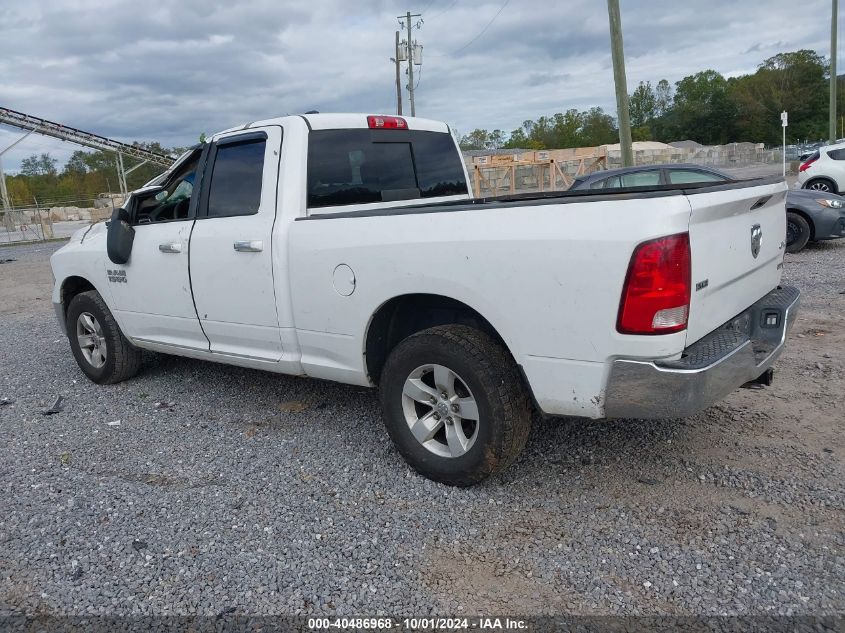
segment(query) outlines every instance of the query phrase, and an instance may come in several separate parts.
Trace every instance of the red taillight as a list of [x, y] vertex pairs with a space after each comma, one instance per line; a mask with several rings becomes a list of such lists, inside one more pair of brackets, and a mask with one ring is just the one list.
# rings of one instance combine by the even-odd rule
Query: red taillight
[[813, 157], [815, 158], [811, 158], [804, 162], [799, 166], [799, 172], [802, 172], [809, 168], [817, 159], [818, 161], [818, 157]]
[[407, 129], [407, 123], [404, 118], [393, 116], [386, 116], [372, 115], [367, 117], [368, 125], [370, 129]]
[[640, 244], [632, 255], [623, 289], [616, 329], [622, 334], [663, 334], [681, 331], [687, 327], [689, 310], [691, 277], [690, 246], [688, 232], [657, 239]]

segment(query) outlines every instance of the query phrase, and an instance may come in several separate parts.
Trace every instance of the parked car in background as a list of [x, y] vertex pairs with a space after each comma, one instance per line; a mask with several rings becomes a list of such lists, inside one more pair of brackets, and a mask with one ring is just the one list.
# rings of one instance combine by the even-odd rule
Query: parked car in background
[[[786, 237], [786, 251], [792, 253], [800, 251], [810, 242], [839, 238], [845, 236], [845, 198], [829, 191], [814, 189], [789, 190], [786, 197], [787, 226]], [[577, 178], [570, 189], [614, 189], [624, 187], [653, 186], [708, 182], [729, 182], [735, 179], [730, 175], [712, 168], [689, 164], [661, 164], [601, 171]]]
[[[799, 152], [798, 160], [802, 162], [806, 161], [812, 154], [822, 147], [828, 144], [827, 142], [816, 142], [814, 143], [804, 144], [798, 146]], [[789, 156], [787, 153], [787, 157], [789, 160]]]
[[845, 237], [845, 197], [822, 191], [806, 189], [789, 190], [786, 198], [787, 220], [787, 252], [794, 253], [803, 249], [808, 243]]
[[815, 151], [802, 161], [799, 167], [798, 180], [801, 188], [833, 193], [838, 193], [845, 190], [845, 143], [823, 146]]

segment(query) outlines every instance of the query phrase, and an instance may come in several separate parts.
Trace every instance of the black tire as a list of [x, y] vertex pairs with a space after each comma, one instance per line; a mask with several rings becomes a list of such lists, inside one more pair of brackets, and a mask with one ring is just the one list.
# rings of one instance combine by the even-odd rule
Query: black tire
[[826, 178], [816, 178], [807, 182], [804, 187], [806, 189], [816, 190], [828, 193], [838, 194], [838, 188], [833, 180]]
[[[387, 430], [400, 453], [417, 472], [435, 481], [454, 486], [470, 486], [507, 467], [515, 460], [525, 446], [531, 423], [532, 407], [521, 375], [509, 352], [488, 335], [471, 327], [460, 325], [445, 325], [424, 330], [405, 339], [392, 350], [381, 373], [380, 394]], [[473, 442], [465, 453], [457, 457], [445, 457], [434, 453], [413, 436], [405, 412], [403, 394], [405, 383], [415, 370], [428, 364], [443, 365], [459, 377], [458, 385], [465, 385], [477, 405], [477, 421], [468, 423], [477, 428]], [[430, 405], [433, 413], [437, 407]]]
[[[112, 384], [126, 380], [137, 374], [140, 368], [142, 355], [141, 351], [129, 343], [120, 330], [116, 321], [100, 295], [96, 291], [92, 290], [75, 295], [68, 307], [66, 320], [68, 337], [73, 354], [80, 368], [90, 380], [98, 384]], [[77, 325], [82, 314], [92, 315], [103, 333], [99, 345], [105, 346], [105, 363], [98, 367], [86, 358], [77, 335]]]
[[795, 212], [787, 211], [787, 229], [786, 252], [791, 253], [795, 253], [801, 251], [807, 244], [811, 237], [811, 228], [807, 220], [801, 215]]

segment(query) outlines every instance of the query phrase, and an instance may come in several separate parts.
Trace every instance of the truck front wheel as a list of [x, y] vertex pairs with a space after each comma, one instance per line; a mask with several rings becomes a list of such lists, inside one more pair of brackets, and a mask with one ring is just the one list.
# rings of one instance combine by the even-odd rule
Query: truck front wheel
[[464, 325], [447, 325], [426, 329], [403, 340], [391, 352], [381, 374], [380, 386], [382, 406], [388, 432], [399, 451], [413, 468], [430, 479], [449, 485], [470, 486], [507, 467], [523, 450], [530, 429], [531, 407], [522, 378], [509, 352], [487, 334]]
[[112, 384], [128, 379], [138, 372], [141, 362], [141, 351], [130, 344], [128, 340], [124, 337], [106, 304], [98, 293], [93, 290], [78, 294], [71, 301], [68, 307], [66, 318], [68, 336], [73, 354], [79, 366], [89, 379], [98, 384]]

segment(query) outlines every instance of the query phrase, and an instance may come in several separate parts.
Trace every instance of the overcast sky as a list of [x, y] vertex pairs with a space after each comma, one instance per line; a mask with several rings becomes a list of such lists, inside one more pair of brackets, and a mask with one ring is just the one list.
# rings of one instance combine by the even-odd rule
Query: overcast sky
[[[605, 0], [413, 0], [228, 0], [1, 0], [0, 5], [0, 105], [121, 140], [156, 140], [167, 146], [191, 144], [202, 132], [211, 133], [247, 121], [309, 110], [330, 111], [393, 112], [395, 108], [394, 70], [391, 61], [398, 14], [409, 9], [423, 14], [424, 23], [413, 35], [424, 47], [424, 61], [416, 97], [417, 115], [444, 120], [463, 133], [478, 127], [511, 131], [527, 118], [596, 105], [616, 114]], [[779, 52], [808, 48], [829, 55], [830, 0], [621, 0], [629, 92], [641, 81], [665, 78], [671, 81], [710, 67], [727, 76], [752, 72], [763, 59]], [[24, 156], [48, 150], [63, 163], [76, 147], [33, 135], [3, 157], [5, 169], [14, 173]], [[19, 133], [0, 125], [0, 151]]]

